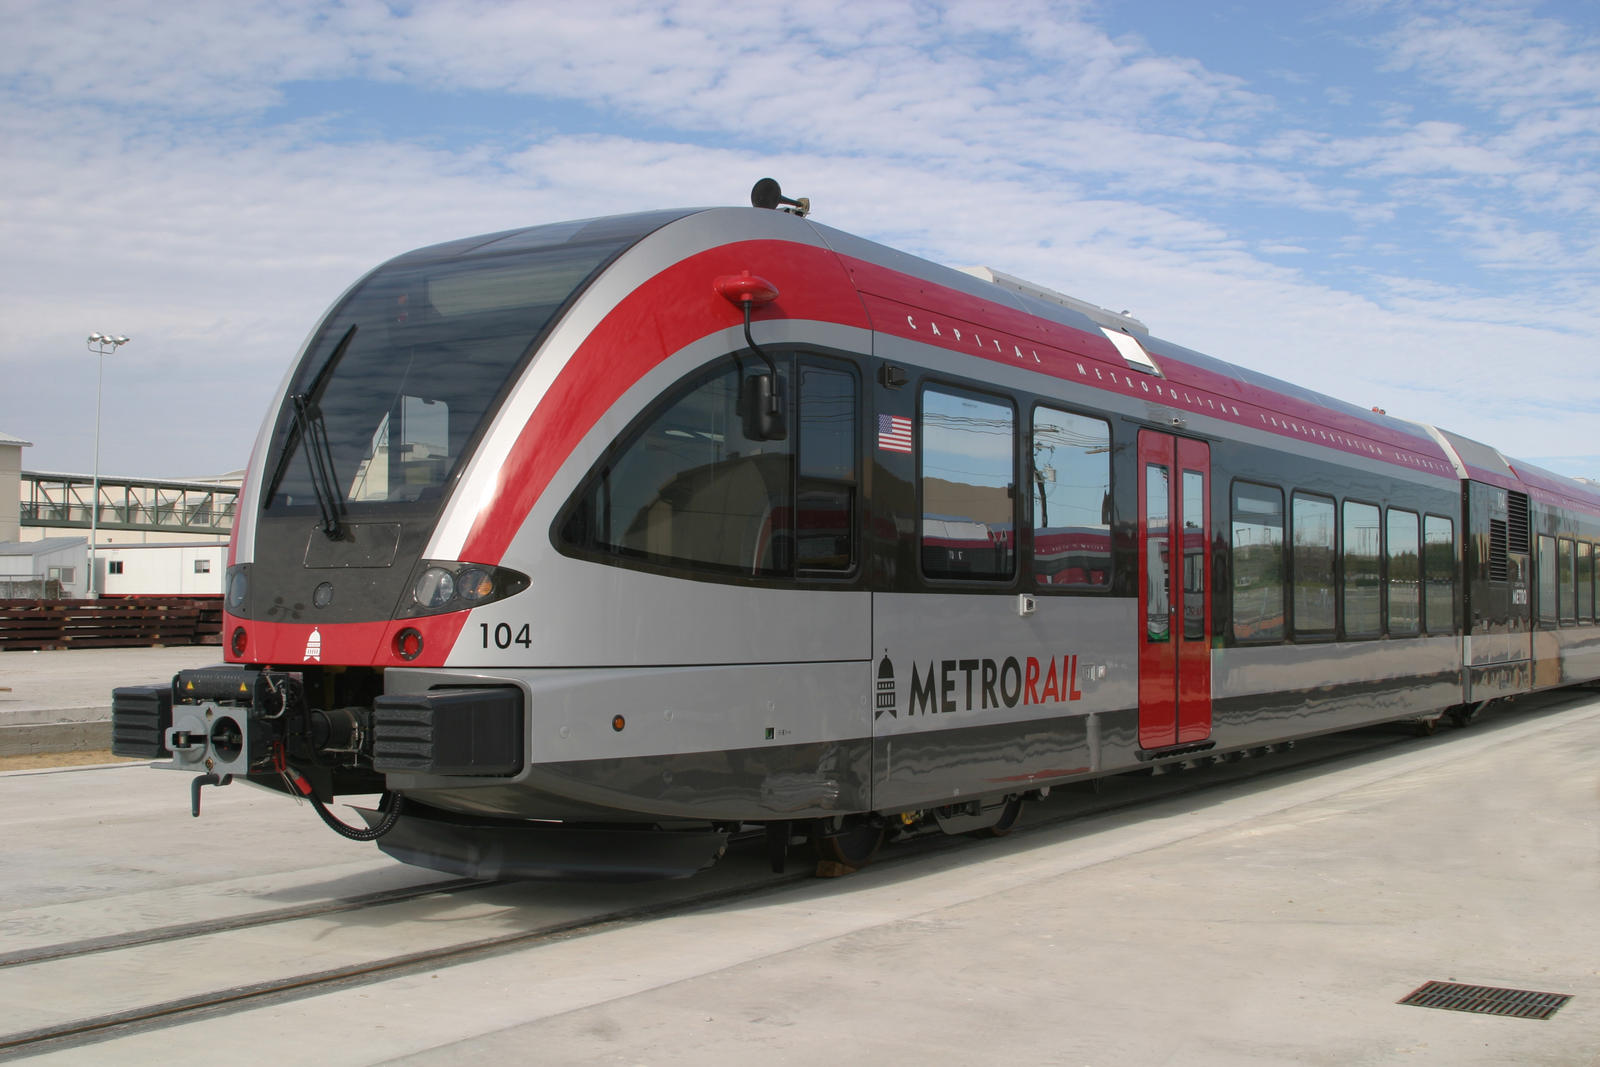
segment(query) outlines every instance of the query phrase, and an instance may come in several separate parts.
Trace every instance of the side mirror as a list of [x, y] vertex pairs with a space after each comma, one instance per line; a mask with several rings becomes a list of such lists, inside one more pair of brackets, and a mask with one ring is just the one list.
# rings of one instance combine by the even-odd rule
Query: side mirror
[[761, 373], [744, 378], [741, 384], [739, 407], [744, 437], [756, 441], [787, 440], [784, 398], [781, 383], [773, 373]]

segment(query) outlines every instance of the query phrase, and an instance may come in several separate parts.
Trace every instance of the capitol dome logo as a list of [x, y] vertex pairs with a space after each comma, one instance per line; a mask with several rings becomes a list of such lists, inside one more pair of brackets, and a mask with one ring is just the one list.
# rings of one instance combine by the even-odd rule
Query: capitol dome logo
[[877, 675], [874, 720], [886, 714], [897, 718], [897, 695], [895, 675], [892, 663], [886, 653], [880, 662]]

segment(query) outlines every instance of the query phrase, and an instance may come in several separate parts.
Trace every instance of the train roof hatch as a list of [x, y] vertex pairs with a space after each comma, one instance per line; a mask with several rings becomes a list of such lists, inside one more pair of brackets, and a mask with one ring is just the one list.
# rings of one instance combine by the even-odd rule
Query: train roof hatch
[[1117, 349], [1127, 363], [1135, 369], [1160, 377], [1164, 377], [1152, 359], [1135, 337], [1128, 333], [1102, 325], [1100, 330]]
[[1131, 369], [1162, 377], [1162, 372], [1137, 338], [1150, 335], [1148, 326], [1140, 320], [1124, 312], [1119, 313], [988, 267], [978, 266], [958, 268], [961, 272], [1019, 294], [1067, 308], [1085, 316], [1097, 325], [1122, 356]]
[[1140, 320], [1124, 312], [1113, 312], [1108, 309], [985, 266], [957, 268], [963, 273], [987, 281], [1014, 292], [1068, 308], [1086, 316], [1099, 325], [1128, 334], [1149, 335], [1149, 327]]

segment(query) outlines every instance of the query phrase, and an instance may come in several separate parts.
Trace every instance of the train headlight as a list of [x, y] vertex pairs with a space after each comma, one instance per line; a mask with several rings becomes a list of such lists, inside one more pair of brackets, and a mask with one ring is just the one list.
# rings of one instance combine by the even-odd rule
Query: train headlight
[[234, 614], [240, 614], [248, 595], [248, 568], [244, 565], [236, 565], [228, 568], [226, 578], [226, 600], [228, 609]]
[[529, 587], [530, 581], [527, 575], [508, 569], [489, 565], [435, 560], [421, 560], [396, 612], [396, 619], [468, 610], [509, 597]]
[[493, 596], [495, 589], [494, 577], [488, 569], [474, 566], [463, 569], [456, 577], [457, 591], [462, 598], [471, 603], [478, 603]]
[[455, 575], [442, 567], [428, 567], [417, 579], [413, 587], [413, 596], [418, 606], [425, 611], [436, 611], [446, 606], [455, 597], [457, 584]]

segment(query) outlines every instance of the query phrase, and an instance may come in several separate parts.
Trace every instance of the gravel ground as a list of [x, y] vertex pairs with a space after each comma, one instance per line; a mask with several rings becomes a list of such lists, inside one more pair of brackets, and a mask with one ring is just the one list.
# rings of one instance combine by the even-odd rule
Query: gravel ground
[[69, 752], [11, 756], [0, 756], [0, 772], [101, 764], [142, 762], [135, 758], [115, 756], [108, 750]]

